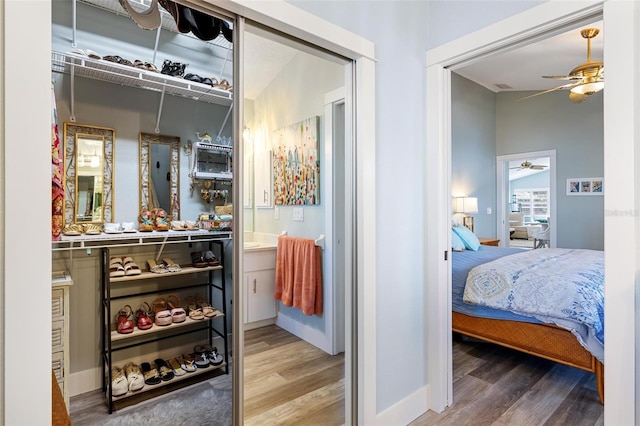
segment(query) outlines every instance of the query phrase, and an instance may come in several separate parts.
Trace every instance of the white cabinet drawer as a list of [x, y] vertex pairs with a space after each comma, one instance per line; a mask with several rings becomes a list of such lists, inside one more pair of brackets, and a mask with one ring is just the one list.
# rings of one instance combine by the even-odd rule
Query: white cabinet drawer
[[244, 271], [246, 272], [263, 270], [268, 269], [274, 269], [276, 264], [276, 250], [275, 249], [271, 250], [255, 251], [247, 254], [245, 251], [244, 260]]
[[52, 292], [52, 306], [51, 304], [52, 319], [63, 318], [65, 313], [64, 298], [64, 289], [53, 289]]
[[62, 351], [64, 349], [65, 339], [65, 333], [64, 320], [52, 320], [52, 352], [58, 351]]

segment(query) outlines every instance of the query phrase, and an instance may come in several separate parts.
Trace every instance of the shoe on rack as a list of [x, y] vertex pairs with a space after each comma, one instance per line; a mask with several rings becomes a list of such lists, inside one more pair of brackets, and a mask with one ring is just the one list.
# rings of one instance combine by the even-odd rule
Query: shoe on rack
[[119, 396], [123, 395], [127, 393], [129, 389], [128, 381], [122, 368], [114, 366], [111, 371], [112, 373], [112, 381], [111, 385], [112, 389], [112, 396]]
[[220, 265], [220, 260], [215, 256], [213, 252], [209, 250], [209, 251], [204, 252], [204, 259], [208, 264], [208, 266], [216, 266]]
[[167, 364], [165, 360], [159, 358], [155, 360], [154, 361], [155, 365], [159, 372], [160, 378], [161, 376], [162, 381], [168, 381], [174, 378], [175, 375], [173, 371]]
[[202, 252], [191, 252], [191, 259], [193, 267], [199, 268], [203, 268], [208, 266], [208, 263], [205, 259]]
[[181, 376], [186, 374], [186, 372], [178, 358], [173, 358], [169, 360], [169, 364], [175, 376]]
[[224, 360], [224, 359], [221, 354], [219, 354], [216, 347], [213, 347], [208, 353], [208, 355], [209, 361], [212, 366], [218, 366], [222, 364]]
[[197, 368], [205, 368], [210, 366], [210, 363], [207, 352], [205, 351], [205, 347], [202, 345], [198, 345], [194, 347], [194, 349], [195, 363]]
[[186, 321], [186, 312], [180, 305], [180, 300], [177, 295], [173, 294], [167, 297], [167, 301], [168, 309], [169, 307], [173, 323], [180, 323]]
[[143, 302], [139, 307], [136, 313], [136, 317], [137, 327], [141, 330], [147, 330], [153, 327], [153, 321], [151, 317], [152, 312], [151, 308], [147, 302]]
[[153, 308], [155, 320], [156, 325], [161, 326], [167, 326], [173, 323], [171, 312], [167, 307], [167, 303], [165, 299], [160, 297], [153, 301]]
[[150, 385], [155, 385], [161, 383], [162, 380], [157, 369], [147, 362], [143, 362], [141, 365], [141, 371], [143, 372], [144, 380], [145, 384]]
[[139, 390], [143, 388], [145, 383], [144, 377], [140, 368], [138, 365], [132, 362], [130, 362], [125, 365], [123, 369], [127, 378], [128, 386], [129, 391], [133, 392]]
[[150, 259], [146, 261], [150, 272], [155, 273], [161, 274], [169, 272], [165, 266], [164, 264], [157, 264], [155, 260], [151, 259]]
[[183, 369], [187, 372], [192, 372], [196, 371], [197, 367], [196, 366], [194, 357], [190, 354], [185, 354], [180, 357], [179, 358], [179, 362], [180, 360]]
[[163, 258], [162, 262], [165, 266], [168, 271], [171, 272], [180, 272], [181, 268], [179, 264], [175, 263], [172, 259], [167, 257], [168, 258]]
[[137, 232], [137, 231], [134, 226], [134, 223], [132, 222], [122, 222], [122, 228], [124, 233], [133, 233]]
[[154, 230], [155, 217], [153, 213], [149, 210], [142, 210], [138, 218], [139, 225], [138, 230], [141, 232], [150, 232]]
[[117, 332], [121, 334], [128, 334], [134, 332], [134, 323], [131, 318], [133, 313], [130, 305], [126, 305], [118, 312], [117, 319]]
[[125, 276], [126, 272], [124, 266], [122, 262], [122, 258], [117, 257], [113, 257], [110, 259], [109, 274], [110, 278], [116, 278]]
[[193, 320], [204, 320], [205, 316], [202, 309], [198, 308], [195, 300], [192, 296], [188, 296], [185, 300], [185, 302], [187, 309], [188, 316]]
[[161, 208], [157, 208], [152, 210], [155, 219], [153, 225], [155, 231], [168, 231], [170, 226], [169, 223], [169, 219], [167, 214], [165, 210]]
[[199, 296], [198, 296], [196, 300], [196, 303], [197, 307], [201, 309], [203, 313], [206, 318], [214, 318], [218, 316], [222, 316], [222, 313], [215, 308], [210, 305], [205, 299]]
[[139, 275], [141, 274], [141, 270], [137, 264], [135, 263], [131, 257], [127, 256], [122, 259], [123, 268], [126, 276], [132, 276]]

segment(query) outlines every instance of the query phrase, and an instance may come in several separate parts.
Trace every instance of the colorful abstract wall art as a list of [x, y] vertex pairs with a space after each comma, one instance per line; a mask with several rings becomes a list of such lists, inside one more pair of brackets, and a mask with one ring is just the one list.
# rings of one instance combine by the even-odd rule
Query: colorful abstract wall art
[[275, 205], [315, 205], [320, 204], [319, 193], [320, 169], [318, 155], [318, 128], [319, 120], [316, 116], [275, 131], [272, 145], [273, 149], [273, 170]]

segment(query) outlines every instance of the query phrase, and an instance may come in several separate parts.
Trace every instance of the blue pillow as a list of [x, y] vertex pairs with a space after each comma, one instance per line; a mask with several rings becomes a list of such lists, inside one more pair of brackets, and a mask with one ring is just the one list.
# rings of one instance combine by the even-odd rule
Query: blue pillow
[[452, 228], [451, 242], [452, 240], [452, 250], [455, 251], [464, 251], [465, 249], [465, 245], [464, 243], [455, 231]]
[[480, 247], [480, 243], [478, 239], [473, 232], [464, 226], [456, 227], [451, 229], [458, 235], [463, 242], [466, 248], [473, 251], [478, 251]]

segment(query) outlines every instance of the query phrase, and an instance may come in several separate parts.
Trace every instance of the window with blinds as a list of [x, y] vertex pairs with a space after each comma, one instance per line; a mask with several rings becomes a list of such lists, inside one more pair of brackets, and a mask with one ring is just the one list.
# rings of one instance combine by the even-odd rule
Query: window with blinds
[[540, 219], [546, 219], [550, 216], [549, 195], [549, 188], [524, 188], [520, 189], [516, 189], [514, 193], [521, 208], [521, 212], [526, 216], [530, 216], [531, 220]]

